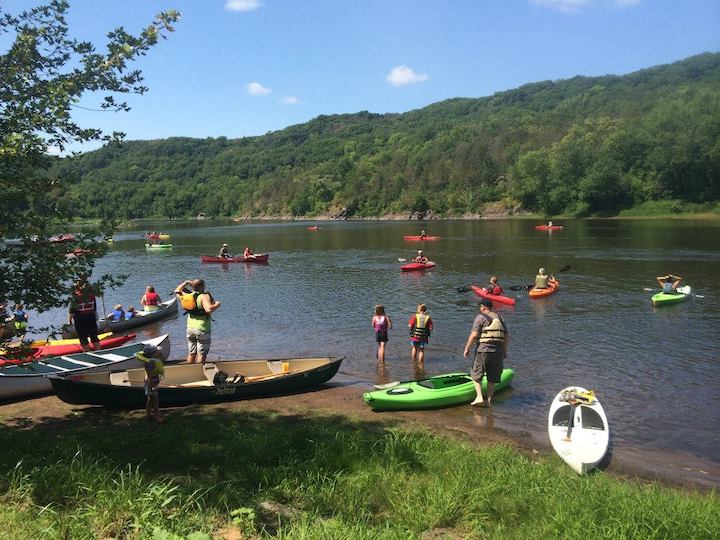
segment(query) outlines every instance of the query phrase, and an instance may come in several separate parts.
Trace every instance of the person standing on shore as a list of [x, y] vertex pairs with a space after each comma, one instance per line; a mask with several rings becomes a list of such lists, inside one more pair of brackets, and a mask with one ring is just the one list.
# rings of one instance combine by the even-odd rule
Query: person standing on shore
[[86, 278], [81, 278], [77, 283], [70, 305], [68, 313], [68, 326], [73, 323], [83, 351], [87, 351], [91, 350], [88, 344], [88, 339], [92, 344], [92, 349], [99, 350], [100, 346], [98, 335], [97, 318], [97, 310], [96, 299], [93, 288], [88, 282]]
[[[477, 344], [472, 368], [470, 374], [476, 388], [476, 398], [470, 405], [491, 406], [495, 384], [500, 382], [503, 369], [503, 360], [506, 356], [509, 339], [509, 335], [503, 319], [493, 311], [493, 302], [483, 297], [480, 301], [480, 313], [474, 320], [473, 326], [464, 349], [464, 357], [468, 358], [472, 344]], [[487, 401], [483, 400], [481, 383], [484, 375], [487, 377]]]
[[410, 319], [408, 325], [410, 329], [411, 343], [411, 359], [414, 363], [416, 360], [419, 364], [423, 364], [425, 355], [424, 350], [428, 342], [433, 326], [433, 321], [427, 313], [427, 309], [425, 304], [418, 304], [417, 311]]
[[[188, 317], [186, 334], [189, 352], [187, 359], [187, 363], [205, 363], [211, 344], [211, 314], [220, 307], [220, 302], [214, 300], [211, 294], [205, 290], [205, 282], [201, 279], [186, 280], [179, 284], [175, 291], [176, 296], [180, 297], [181, 303]], [[188, 286], [192, 287], [192, 293], [185, 290]]]
[[389, 316], [385, 313], [385, 309], [383, 305], [375, 305], [375, 313], [371, 321], [373, 327], [375, 331], [375, 335], [378, 346], [377, 353], [377, 357], [380, 363], [384, 363], [385, 357], [385, 346], [388, 339], [388, 330], [392, 328], [392, 322]]
[[153, 419], [159, 423], [163, 422], [164, 418], [160, 412], [159, 405], [159, 393], [158, 389], [162, 375], [164, 374], [164, 365], [156, 346], [148, 345], [141, 351], [135, 352], [135, 358], [142, 363], [145, 370], [145, 391], [147, 398], [146, 407], [146, 411], [148, 419]]

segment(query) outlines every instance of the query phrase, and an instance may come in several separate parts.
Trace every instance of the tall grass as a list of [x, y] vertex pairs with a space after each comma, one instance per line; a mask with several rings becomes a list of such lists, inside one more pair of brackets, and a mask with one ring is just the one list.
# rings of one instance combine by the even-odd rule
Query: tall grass
[[[427, 529], [446, 528], [469, 538], [710, 538], [720, 530], [720, 502], [715, 494], [694, 494], [653, 485], [621, 481], [603, 473], [579, 477], [554, 457], [530, 458], [506, 446], [479, 449], [462, 441], [339, 417], [301, 417], [207, 409], [174, 414], [167, 424], [155, 427], [136, 414], [98, 413], [37, 424], [29, 429], [0, 427], [3, 450], [0, 454], [0, 538], [28, 538], [206, 538], [228, 527], [247, 536], [259, 532], [288, 539], [325, 538], [417, 538]], [[295, 518], [264, 517], [258, 504], [265, 500], [275, 500], [299, 511]]]

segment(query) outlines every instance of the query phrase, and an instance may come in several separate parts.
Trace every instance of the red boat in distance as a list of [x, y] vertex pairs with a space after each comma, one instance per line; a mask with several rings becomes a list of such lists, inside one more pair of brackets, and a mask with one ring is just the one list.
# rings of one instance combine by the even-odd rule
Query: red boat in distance
[[436, 263], [431, 261], [426, 262], [428, 263], [418, 263], [414, 262], [403, 265], [400, 267], [402, 272], [418, 271], [422, 271], [430, 269], [436, 267]]
[[269, 258], [269, 254], [265, 253], [266, 254], [257, 254], [247, 257], [235, 257], [227, 258], [202, 255], [201, 260], [202, 263], [257, 263], [264, 264], [268, 263]]
[[316, 231], [320, 228], [317, 226], [310, 226], [305, 228], [308, 230], [311, 231]]
[[410, 241], [433, 241], [438, 240], [441, 238], [438, 236], [424, 236], [424, 237], [419, 235], [415, 236], [409, 235], [405, 235], [403, 240]]
[[534, 227], [536, 230], [545, 231], [562, 230], [564, 226], [556, 225], [551, 225], [553, 226], [545, 225], [538, 225]]

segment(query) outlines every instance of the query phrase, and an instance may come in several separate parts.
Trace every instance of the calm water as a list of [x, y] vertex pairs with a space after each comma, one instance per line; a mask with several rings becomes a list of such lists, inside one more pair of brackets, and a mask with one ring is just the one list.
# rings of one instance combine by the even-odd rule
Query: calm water
[[[609, 416], [617, 450], [621, 446], [677, 451], [720, 462], [720, 421], [720, 298], [717, 293], [720, 274], [720, 223], [699, 221], [567, 221], [562, 232], [538, 232], [530, 221], [497, 220], [428, 223], [429, 234], [441, 235], [441, 241], [422, 244], [403, 241], [403, 234], [419, 234], [417, 223], [375, 222], [321, 223], [319, 232], [306, 231], [307, 223], [259, 224], [147, 224], [143, 226], [172, 233], [173, 250], [163, 253], [145, 251], [141, 230], [118, 233], [110, 254], [98, 264], [98, 271], [131, 274], [123, 288], [107, 293], [106, 308], [117, 303], [137, 305], [146, 285], [151, 283], [164, 298], [185, 278], [203, 277], [222, 306], [214, 316], [212, 357], [234, 358], [304, 355], [347, 355], [340, 374], [347, 379], [371, 382], [411, 378], [421, 374], [409, 361], [407, 321], [420, 301], [427, 304], [435, 325], [425, 365], [428, 374], [468, 370], [469, 363], [461, 353], [479, 304], [473, 293], [457, 293], [458, 286], [475, 282], [484, 283], [495, 273], [505, 287], [532, 282], [539, 265], [552, 272], [568, 264], [572, 269], [560, 275], [561, 291], [552, 297], [531, 301], [521, 292], [515, 308], [498, 307], [513, 336], [507, 365], [517, 371], [512, 389], [497, 396], [496, 414], [518, 429], [545, 431], [547, 408], [554, 394], [565, 386], [580, 385], [595, 389]], [[699, 296], [679, 305], [654, 309], [644, 288], [655, 286], [654, 276], [670, 273], [681, 275]], [[202, 265], [198, 255], [215, 253], [227, 241], [233, 254], [249, 244], [256, 252], [271, 252], [270, 265]], [[390, 336], [385, 370], [378, 370], [370, 321], [375, 303], [383, 303], [396, 325]], [[171, 333], [174, 357], [184, 356], [184, 319], [180, 316], [143, 332], [142, 336]], [[404, 274], [399, 271], [398, 257], [411, 257], [420, 246], [439, 265], [433, 272]], [[57, 312], [36, 317], [34, 322], [62, 322], [64, 316]], [[467, 407], [436, 413], [473, 416]]]

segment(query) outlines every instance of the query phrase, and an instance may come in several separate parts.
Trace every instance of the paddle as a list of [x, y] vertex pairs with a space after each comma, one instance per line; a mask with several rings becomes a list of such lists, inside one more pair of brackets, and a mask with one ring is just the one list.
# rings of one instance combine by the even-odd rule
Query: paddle
[[[403, 381], [396, 381], [384, 384], [377, 385], [373, 385], [374, 388], [378, 390], [389, 389], [397, 386], [403, 384], [424, 380], [428, 377], [421, 379], [415, 379]], [[468, 372], [463, 375], [470, 375]]]
[[[530, 285], [520, 286], [513, 286], [509, 287], [509, 290], [530, 290], [534, 288], [536, 286], [533, 284], [528, 284]], [[556, 272], [557, 274], [565, 272], [570, 269], [571, 269], [571, 265], [565, 265]]]

